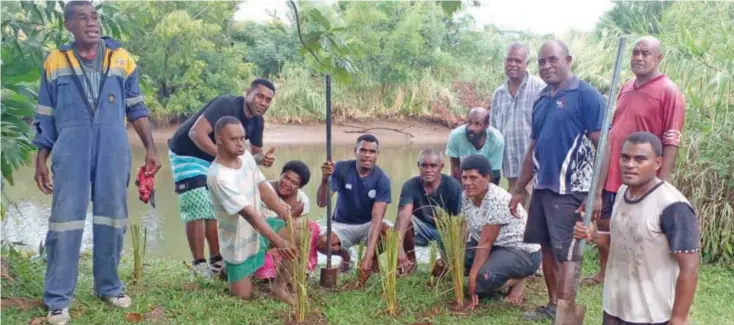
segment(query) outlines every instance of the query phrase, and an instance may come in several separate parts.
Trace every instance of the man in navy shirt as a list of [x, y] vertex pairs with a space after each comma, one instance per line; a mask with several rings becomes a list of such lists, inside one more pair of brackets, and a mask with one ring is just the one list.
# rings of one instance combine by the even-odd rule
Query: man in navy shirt
[[[219, 243], [217, 229], [217, 222], [206, 182], [207, 172], [217, 153], [214, 128], [217, 121], [226, 116], [232, 116], [238, 119], [245, 130], [250, 150], [258, 165], [270, 167], [275, 160], [272, 147], [266, 152], [262, 151], [264, 123], [263, 113], [267, 112], [275, 95], [275, 86], [267, 79], [258, 78], [252, 81], [244, 96], [221, 95], [213, 99], [197, 113], [184, 122], [169, 140], [169, 157], [174, 183], [174, 188], [177, 193], [180, 215], [186, 226], [186, 234], [192, 256], [192, 275], [208, 278], [219, 273], [225, 265], [219, 252]], [[204, 256], [205, 242], [209, 244], [210, 259], [208, 265]]]
[[431, 149], [423, 149], [419, 155], [417, 165], [420, 175], [409, 179], [404, 183], [400, 193], [399, 208], [396, 226], [403, 239], [403, 244], [399, 252], [399, 259], [401, 274], [408, 274], [413, 272], [417, 264], [415, 250], [415, 245], [425, 247], [432, 241], [439, 241], [440, 237], [434, 219], [439, 209], [446, 211], [449, 215], [459, 215], [461, 211], [461, 200], [462, 186], [455, 178], [442, 173], [444, 166], [442, 151]]
[[543, 254], [543, 270], [549, 295], [549, 304], [538, 308], [526, 316], [527, 319], [550, 318], [555, 316], [557, 299], [569, 299], [563, 289], [564, 270], [570, 269], [562, 265], [572, 260], [574, 247], [573, 230], [575, 222], [580, 221], [581, 217], [577, 211], [588, 193], [592, 177], [594, 157], [603, 121], [605, 103], [600, 93], [588, 83], [577, 78], [570, 70], [572, 58], [566, 45], [560, 41], [555, 40], [544, 43], [539, 52], [538, 61], [540, 76], [548, 85], [540, 94], [534, 105], [532, 118], [531, 142], [525, 156], [520, 177], [512, 190], [513, 197], [509, 205], [514, 215], [518, 204], [522, 202], [525, 195], [525, 187], [535, 175], [536, 181], [529, 209], [529, 214], [524, 237], [525, 242], [541, 244]]
[[[330, 192], [327, 183], [331, 180], [330, 187], [331, 193], [338, 193], [337, 203], [335, 208], [332, 238], [332, 252], [337, 252], [342, 258], [341, 270], [346, 273], [351, 267], [349, 248], [361, 242], [368, 245], [360, 267], [364, 274], [370, 274], [377, 261], [377, 245], [380, 235], [391, 227], [390, 223], [383, 220], [387, 206], [391, 201], [390, 179], [386, 173], [376, 165], [379, 148], [378, 140], [374, 135], [366, 134], [358, 137], [355, 148], [355, 159], [339, 161], [335, 164], [331, 161], [326, 161], [322, 167], [322, 180], [318, 188], [317, 201], [319, 207], [325, 206]], [[327, 237], [323, 230], [319, 238], [318, 249], [323, 255], [327, 252]]]

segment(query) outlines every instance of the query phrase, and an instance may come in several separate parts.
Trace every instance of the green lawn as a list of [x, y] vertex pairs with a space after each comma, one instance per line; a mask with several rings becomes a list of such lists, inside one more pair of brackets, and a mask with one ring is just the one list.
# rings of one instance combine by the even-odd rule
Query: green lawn
[[[128, 283], [127, 292], [134, 300], [134, 305], [128, 310], [112, 309], [91, 295], [92, 271], [90, 258], [86, 254], [80, 267], [80, 276], [74, 302], [71, 308], [72, 324], [127, 324], [137, 321], [141, 324], [284, 324], [288, 310], [286, 305], [275, 301], [262, 294], [253, 302], [242, 302], [227, 295], [225, 282], [190, 282], [187, 268], [180, 261], [164, 260], [150, 260], [143, 280], [137, 283], [129, 283], [133, 265], [130, 260], [124, 260], [120, 273]], [[431, 290], [426, 285], [428, 277], [424, 266], [414, 276], [398, 279], [399, 316], [395, 317], [385, 315], [379, 280], [374, 275], [364, 290], [328, 293], [318, 287], [317, 278], [313, 278], [310, 295], [311, 309], [316, 313], [323, 315], [329, 324], [519, 324], [549, 324], [550, 322], [524, 322], [521, 317], [523, 310], [530, 310], [537, 304], [545, 303], [546, 293], [542, 278], [535, 277], [529, 281], [526, 292], [526, 304], [521, 308], [513, 307], [501, 301], [482, 301], [478, 309], [467, 315], [451, 314], [446, 305], [452, 298], [448, 281]], [[693, 324], [733, 324], [734, 306], [734, 270], [716, 266], [705, 266], [701, 269], [698, 289], [692, 313]], [[3, 259], [10, 267], [10, 280], [3, 273], [2, 297], [28, 297], [37, 302], [41, 295], [44, 264], [42, 260], [23, 257], [3, 247]], [[2, 324], [41, 324], [46, 312], [39, 306], [7, 308], [3, 303]], [[587, 306], [585, 324], [600, 324], [602, 286], [582, 288], [577, 301]], [[589, 251], [584, 268], [584, 274], [589, 275], [596, 271], [595, 253]], [[354, 276], [340, 276], [340, 282], [350, 281]]]

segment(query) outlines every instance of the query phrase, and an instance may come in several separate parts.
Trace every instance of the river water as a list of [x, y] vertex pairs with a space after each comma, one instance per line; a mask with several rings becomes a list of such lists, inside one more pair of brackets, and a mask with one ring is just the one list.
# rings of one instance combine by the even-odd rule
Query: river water
[[[172, 175], [165, 145], [158, 144], [160, 160], [163, 165], [156, 178], [156, 209], [138, 200], [137, 188], [133, 182], [138, 167], [144, 160], [144, 149], [136, 144], [132, 145], [134, 171], [128, 191], [129, 220], [130, 224], [141, 224], [148, 229], [148, 255], [188, 261], [191, 257], [185, 234], [185, 228], [179, 216], [177, 200], [173, 188]], [[38, 189], [33, 179], [34, 171], [33, 167], [24, 167], [15, 174], [16, 185], [6, 187], [6, 194], [15, 205], [9, 205], [6, 219], [2, 226], [2, 238], [11, 242], [20, 242], [35, 249], [45, 237], [51, 204], [51, 196], [45, 196]], [[421, 148], [428, 147], [444, 150], [443, 144], [422, 146], [414, 145], [381, 148], [377, 164], [387, 172], [391, 179], [392, 203], [388, 207], [386, 219], [395, 221], [400, 190], [403, 182], [411, 177], [418, 175], [416, 164], [417, 156]], [[304, 189], [312, 202], [310, 218], [325, 227], [325, 208], [318, 208], [316, 204], [316, 190], [320, 177], [320, 166], [326, 157], [324, 146], [295, 146], [279, 145], [276, 152], [276, 163], [272, 168], [262, 168], [264, 174], [270, 179], [276, 179], [281, 166], [289, 160], [298, 159], [304, 161], [311, 169], [312, 174], [311, 181]], [[90, 249], [92, 242], [91, 203], [90, 203], [82, 246], [83, 251]], [[354, 159], [353, 147], [334, 147], [333, 160]], [[131, 256], [131, 241], [129, 231], [125, 240], [124, 255]], [[423, 259], [427, 258], [428, 253], [421, 249], [419, 256]], [[326, 257], [319, 254], [320, 263], [324, 263]], [[449, 164], [446, 160], [445, 174], [449, 172]], [[332, 202], [335, 203], [336, 195]]]

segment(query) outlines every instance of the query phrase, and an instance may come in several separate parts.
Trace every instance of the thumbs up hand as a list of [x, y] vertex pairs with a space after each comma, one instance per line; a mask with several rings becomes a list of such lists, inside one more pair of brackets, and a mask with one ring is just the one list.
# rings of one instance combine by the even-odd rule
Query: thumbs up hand
[[271, 167], [275, 160], [275, 158], [274, 154], [276, 150], [276, 148], [274, 147], [270, 147], [263, 157], [263, 166], [266, 167]]

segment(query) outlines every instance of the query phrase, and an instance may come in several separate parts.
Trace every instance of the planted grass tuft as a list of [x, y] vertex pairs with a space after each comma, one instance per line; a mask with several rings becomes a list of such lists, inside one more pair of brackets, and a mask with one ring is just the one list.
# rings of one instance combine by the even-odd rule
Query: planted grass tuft
[[[298, 222], [291, 217], [288, 221], [288, 226], [290, 230], [290, 237], [298, 239], [298, 243], [295, 243], [299, 249], [298, 257], [293, 261], [289, 261], [289, 268], [288, 272], [290, 276], [290, 284], [295, 292], [296, 297], [295, 304], [291, 307], [294, 320], [298, 324], [305, 322], [309, 314], [308, 285], [308, 278], [307, 274], [308, 260], [310, 252], [310, 236], [307, 218], [301, 218]], [[295, 225], [299, 222], [299, 226]], [[297, 235], [295, 231], [299, 232]]]
[[383, 296], [387, 306], [387, 311], [389, 315], [397, 315], [397, 280], [398, 258], [399, 244], [400, 246], [399, 233], [395, 230], [390, 230], [385, 234], [384, 249], [383, 253], [379, 259], [380, 280], [382, 284]]
[[448, 266], [450, 271], [455, 299], [455, 308], [460, 311], [464, 305], [464, 276], [465, 266], [464, 262], [465, 254], [465, 247], [467, 235], [466, 226], [466, 219], [462, 216], [452, 216], [442, 210], [437, 212], [436, 224], [443, 244]]
[[133, 249], [133, 255], [134, 259], [133, 268], [133, 281], [138, 281], [142, 278], [144, 266], [146, 249], [147, 249], [147, 228], [142, 227], [139, 225], [135, 224], [131, 226], [131, 233]]

